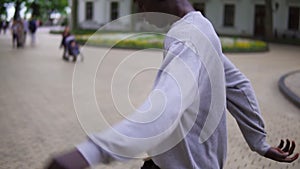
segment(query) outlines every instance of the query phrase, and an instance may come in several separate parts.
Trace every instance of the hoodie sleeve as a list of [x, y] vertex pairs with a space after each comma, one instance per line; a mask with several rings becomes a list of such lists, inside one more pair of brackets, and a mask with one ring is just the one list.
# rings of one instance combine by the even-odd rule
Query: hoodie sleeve
[[77, 148], [89, 163], [91, 165], [95, 165], [99, 163], [108, 163], [115, 160], [121, 161], [130, 159], [148, 151], [160, 144], [169, 137], [179, 124], [180, 119], [183, 113], [192, 103], [198, 89], [197, 84], [198, 86], [197, 80], [201, 64], [197, 61], [199, 58], [191, 48], [192, 45], [188, 45], [183, 42], [174, 42], [166, 52], [164, 61], [157, 75], [154, 87], [145, 102], [130, 117], [122, 121], [111, 128], [106, 130], [103, 132], [90, 135], [88, 141], [77, 146]]
[[270, 147], [266, 142], [266, 134], [264, 126], [264, 122], [262, 116], [260, 112], [258, 103], [253, 89], [250, 82], [231, 62], [224, 54], [223, 56], [226, 81], [226, 90], [227, 108], [232, 115], [236, 120], [241, 131], [245, 139], [252, 151], [255, 151], [261, 155], [263, 155], [267, 152]]

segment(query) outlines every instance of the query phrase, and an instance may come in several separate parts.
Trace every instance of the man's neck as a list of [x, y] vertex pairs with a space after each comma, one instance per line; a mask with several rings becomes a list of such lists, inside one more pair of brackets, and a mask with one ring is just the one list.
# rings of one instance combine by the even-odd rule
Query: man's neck
[[176, 1], [178, 2], [175, 6], [173, 11], [174, 11], [173, 15], [175, 15], [181, 18], [183, 17], [190, 12], [195, 11], [194, 9], [189, 2], [185, 1]]

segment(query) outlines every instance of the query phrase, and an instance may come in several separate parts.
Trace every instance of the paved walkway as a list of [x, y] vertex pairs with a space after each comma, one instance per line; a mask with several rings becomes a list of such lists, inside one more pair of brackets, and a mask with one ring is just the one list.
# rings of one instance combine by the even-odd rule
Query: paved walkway
[[[74, 64], [68, 63], [61, 60], [62, 51], [59, 50], [60, 36], [50, 35], [41, 29], [37, 36], [38, 43], [34, 48], [28, 45], [23, 49], [12, 49], [9, 35], [0, 35], [0, 155], [0, 169], [41, 169], [52, 155], [71, 148], [85, 139], [86, 137], [77, 119], [72, 100], [72, 79]], [[266, 53], [250, 54], [228, 54], [229, 58], [250, 78], [257, 95], [266, 124], [266, 129], [269, 135], [268, 140], [270, 144], [277, 145], [281, 138], [290, 138], [297, 141], [297, 147], [296, 151], [300, 152], [300, 110], [283, 96], [280, 92], [277, 85], [278, 79], [286, 73], [299, 69], [300, 62], [299, 47], [280, 45], [270, 45], [271, 51]], [[264, 158], [250, 151], [232, 117], [228, 114], [228, 156], [226, 169], [240, 169], [244, 168], [255, 169], [300, 169], [300, 159], [292, 164], [280, 164]], [[103, 69], [97, 77], [95, 90], [97, 101], [103, 105], [102, 109], [108, 117], [110, 122], [118, 121], [120, 117], [116, 114], [110, 98], [106, 95], [110, 90], [106, 84], [110, 82], [112, 71], [122, 58], [122, 56], [131, 54], [135, 51], [127, 50], [113, 50], [109, 54], [108, 60], [98, 69]], [[149, 72], [149, 76], [141, 76], [137, 81], [135, 90], [130, 97], [134, 105], [138, 105], [141, 98], [145, 97], [151, 86], [154, 76], [154, 72]], [[146, 51], [141, 53], [145, 57], [142, 63], [133, 62], [128, 71], [140, 64], [146, 63], [160, 64], [161, 58], [161, 53], [156, 51]], [[141, 164], [141, 160], [135, 160], [128, 163], [115, 163], [110, 166], [99, 166], [99, 168], [110, 169], [138, 169]], [[87, 61], [96, 58], [98, 54], [106, 50], [102, 48], [85, 48], [84, 53]]]

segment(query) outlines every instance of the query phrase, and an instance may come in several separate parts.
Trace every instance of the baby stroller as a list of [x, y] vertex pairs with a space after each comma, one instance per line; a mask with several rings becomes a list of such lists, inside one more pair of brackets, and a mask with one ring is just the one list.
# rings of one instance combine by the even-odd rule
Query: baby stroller
[[69, 36], [65, 38], [64, 45], [65, 48], [64, 59], [68, 61], [70, 60], [70, 56], [71, 57], [73, 58], [73, 62], [77, 62], [79, 55], [82, 62], [84, 58], [83, 56], [80, 52], [79, 48], [79, 44], [76, 42], [75, 37], [76, 36], [70, 35]]

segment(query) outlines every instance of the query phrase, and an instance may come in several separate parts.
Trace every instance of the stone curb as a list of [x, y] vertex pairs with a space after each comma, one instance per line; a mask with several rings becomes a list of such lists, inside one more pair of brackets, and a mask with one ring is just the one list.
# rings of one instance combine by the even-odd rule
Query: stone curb
[[286, 85], [285, 82], [285, 80], [287, 77], [297, 73], [300, 73], [300, 70], [296, 70], [298, 71], [295, 71], [288, 73], [284, 75], [279, 79], [278, 84], [280, 90], [286, 98], [292, 102], [298, 107], [300, 108], [300, 97], [289, 89]]

